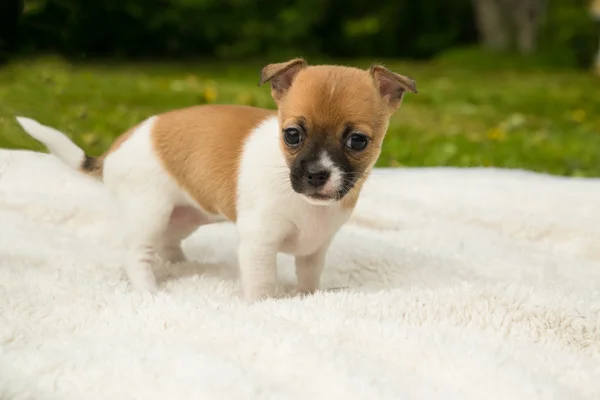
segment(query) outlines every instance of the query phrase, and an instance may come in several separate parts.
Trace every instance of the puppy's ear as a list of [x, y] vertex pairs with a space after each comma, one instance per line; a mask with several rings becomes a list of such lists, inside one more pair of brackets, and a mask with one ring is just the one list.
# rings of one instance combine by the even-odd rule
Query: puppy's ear
[[374, 80], [381, 96], [385, 99], [390, 107], [394, 111], [400, 107], [405, 92], [417, 93], [416, 83], [412, 78], [397, 74], [379, 65], [373, 65], [370, 69], [370, 73]]
[[264, 67], [261, 72], [261, 78], [259, 84], [259, 86], [267, 82], [271, 82], [271, 92], [274, 99], [277, 102], [281, 100], [291, 85], [295, 76], [304, 68], [308, 66], [305, 60], [301, 58], [297, 58], [286, 62], [281, 63], [269, 64]]

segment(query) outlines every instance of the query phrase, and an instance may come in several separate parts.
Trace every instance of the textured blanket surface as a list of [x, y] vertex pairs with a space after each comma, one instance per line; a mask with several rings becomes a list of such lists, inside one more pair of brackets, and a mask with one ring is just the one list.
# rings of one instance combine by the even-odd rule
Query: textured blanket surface
[[162, 292], [154, 297], [132, 292], [122, 272], [123, 236], [114, 205], [103, 185], [66, 168], [52, 156], [22, 151], [0, 151], [0, 399], [78, 399], [220, 399], [600, 399], [600, 181], [551, 177], [524, 172], [487, 169], [404, 169], [375, 171], [350, 222], [343, 228], [332, 245], [321, 292], [306, 298], [293, 297], [293, 258], [279, 256], [280, 292], [288, 295], [247, 306], [240, 298], [237, 281], [235, 228], [230, 223], [203, 227], [183, 243], [190, 263], [156, 266]]

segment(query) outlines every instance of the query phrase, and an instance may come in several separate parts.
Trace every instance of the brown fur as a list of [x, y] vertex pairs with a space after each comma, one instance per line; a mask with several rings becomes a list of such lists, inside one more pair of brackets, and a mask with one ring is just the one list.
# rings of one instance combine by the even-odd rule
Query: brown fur
[[232, 221], [236, 220], [236, 206], [238, 169], [244, 141], [250, 132], [262, 121], [270, 116], [275, 115], [275, 111], [245, 106], [221, 105], [207, 105], [187, 108], [173, 111], [160, 115], [154, 124], [152, 136], [156, 152], [168, 172], [191, 196], [203, 209], [212, 214], [220, 214]]

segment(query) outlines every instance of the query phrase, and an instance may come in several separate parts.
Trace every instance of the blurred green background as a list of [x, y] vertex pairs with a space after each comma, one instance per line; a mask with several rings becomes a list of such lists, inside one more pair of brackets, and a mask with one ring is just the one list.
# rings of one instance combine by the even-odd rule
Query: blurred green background
[[64, 131], [91, 154], [101, 154], [121, 132], [150, 115], [178, 107], [208, 103], [236, 103], [275, 108], [266, 87], [257, 87], [259, 72], [264, 64], [302, 55], [310, 63], [338, 63], [366, 68], [373, 61], [383, 62], [388, 68], [417, 80], [419, 95], [407, 95], [402, 109], [393, 117], [379, 166], [490, 166], [526, 169], [568, 176], [600, 176], [600, 59], [596, 59], [600, 44], [600, 2], [577, 0], [344, 0], [1, 0], [0, 5], [0, 147], [43, 150], [15, 124], [14, 115], [28, 116]]

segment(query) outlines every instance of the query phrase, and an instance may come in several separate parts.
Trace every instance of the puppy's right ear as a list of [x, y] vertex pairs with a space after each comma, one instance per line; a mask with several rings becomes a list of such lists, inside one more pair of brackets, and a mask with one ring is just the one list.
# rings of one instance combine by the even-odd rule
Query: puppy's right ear
[[281, 63], [269, 64], [264, 67], [261, 72], [261, 78], [259, 84], [259, 86], [267, 82], [271, 82], [271, 93], [275, 101], [279, 102], [283, 97], [291, 85], [298, 72], [308, 66], [305, 60], [301, 58], [297, 58], [295, 59]]

